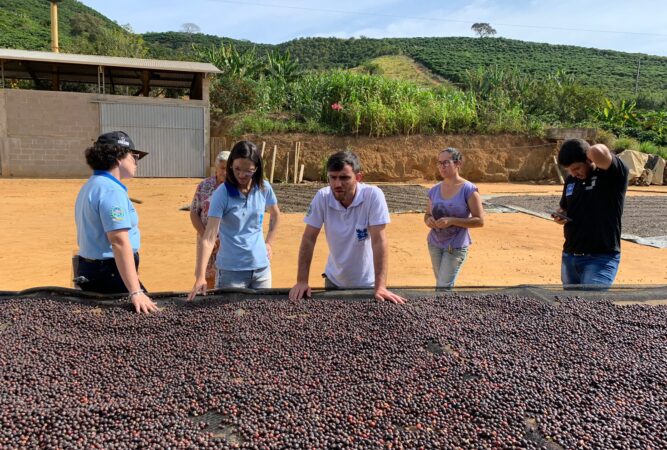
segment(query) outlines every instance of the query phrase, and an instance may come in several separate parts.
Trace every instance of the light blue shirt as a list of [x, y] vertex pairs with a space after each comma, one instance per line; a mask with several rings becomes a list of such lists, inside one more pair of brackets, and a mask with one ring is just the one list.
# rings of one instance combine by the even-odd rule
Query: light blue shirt
[[114, 257], [110, 242], [106, 233], [111, 231], [128, 229], [129, 237], [134, 253], [140, 249], [140, 233], [138, 227], [138, 216], [134, 207], [127, 194], [127, 189], [121, 182], [108, 172], [104, 171], [94, 171], [94, 175], [82, 187], [77, 197], [75, 207], [75, 218], [77, 230], [77, 241], [79, 248], [79, 256], [90, 259], [108, 259]]
[[211, 197], [208, 217], [215, 217], [221, 219], [219, 231], [220, 249], [217, 254], [216, 263], [217, 268], [231, 271], [254, 270], [267, 267], [269, 263], [263, 232], [263, 220], [267, 207], [277, 204], [277, 199], [271, 185], [265, 180], [263, 191], [257, 186], [253, 187], [247, 196], [243, 194], [234, 186], [226, 182], [218, 187]]

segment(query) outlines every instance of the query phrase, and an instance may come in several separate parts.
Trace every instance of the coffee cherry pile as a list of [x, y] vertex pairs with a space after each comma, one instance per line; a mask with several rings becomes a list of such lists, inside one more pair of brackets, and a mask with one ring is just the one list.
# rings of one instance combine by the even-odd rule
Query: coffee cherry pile
[[257, 298], [228, 303], [210, 296], [190, 304], [168, 299], [162, 311], [153, 315], [137, 315], [128, 309], [52, 299], [11, 299], [0, 301], [0, 448], [83, 449], [226, 449], [231, 448], [412, 449], [563, 448], [667, 449], [667, 307], [616, 306], [607, 301], [564, 298], [552, 304], [531, 298], [500, 294], [466, 295], [450, 293], [435, 297], [411, 299], [408, 305], [396, 305], [364, 299], [319, 299], [291, 302], [281, 298]]

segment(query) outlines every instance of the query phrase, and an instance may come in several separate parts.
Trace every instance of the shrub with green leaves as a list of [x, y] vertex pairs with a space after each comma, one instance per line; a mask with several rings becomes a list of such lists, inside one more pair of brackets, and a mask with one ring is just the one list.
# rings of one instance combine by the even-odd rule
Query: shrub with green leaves
[[632, 138], [625, 137], [621, 137], [614, 142], [613, 149], [616, 153], [618, 153], [624, 150], [639, 150], [639, 142]]

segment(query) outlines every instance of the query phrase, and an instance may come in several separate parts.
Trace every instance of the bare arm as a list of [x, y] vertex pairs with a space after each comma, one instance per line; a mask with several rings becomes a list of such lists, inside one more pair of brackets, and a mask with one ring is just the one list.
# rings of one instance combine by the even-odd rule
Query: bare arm
[[127, 229], [108, 231], [107, 236], [110, 241], [116, 265], [123, 281], [130, 294], [135, 293], [130, 299], [135, 307], [136, 312], [150, 312], [157, 311], [157, 305], [142, 291], [135, 265], [133, 249], [129, 239], [129, 234]]
[[194, 299], [197, 293], [205, 294], [207, 286], [205, 276], [205, 270], [215, 244], [221, 219], [216, 217], [209, 217], [206, 228], [203, 234], [197, 241], [197, 251], [195, 273], [195, 283], [187, 299], [190, 300]]
[[375, 298], [382, 301], [386, 300], [398, 304], [405, 303], [405, 299], [387, 290], [386, 285], [388, 266], [388, 246], [386, 236], [386, 225], [382, 224], [383, 225], [369, 226], [369, 231], [371, 239], [375, 277]]
[[430, 199], [431, 198], [428, 199], [427, 208], [424, 217], [424, 221], [427, 226], [432, 229], [434, 229], [438, 228], [436, 224], [436, 221], [432, 215], [432, 203]]
[[310, 268], [315, 246], [320, 230], [320, 229], [307, 224], [302, 237], [299, 252], [298, 261], [297, 282], [294, 287], [290, 290], [289, 295], [290, 300], [297, 300], [302, 298], [311, 296], [311, 289], [308, 284]]
[[267, 255], [271, 260], [272, 254], [272, 244], [275, 237], [277, 228], [280, 221], [280, 212], [279, 208], [277, 204], [276, 204], [269, 207], [268, 209], [270, 216], [269, 228], [265, 239], [265, 243], [267, 248]]
[[595, 164], [595, 166], [603, 170], [607, 170], [611, 166], [613, 159], [612, 155], [609, 149], [603, 144], [595, 144], [589, 148], [586, 154], [588, 159]]
[[450, 225], [466, 228], [472, 228], [483, 227], [484, 223], [484, 212], [481, 197], [478, 192], [473, 192], [468, 199], [467, 203], [471, 213], [471, 217], [467, 218], [463, 218], [451, 217], [447, 218]]
[[198, 212], [192, 209], [190, 211], [190, 218], [191, 222], [197, 233], [199, 239], [204, 233], [205, 229], [205, 227]]

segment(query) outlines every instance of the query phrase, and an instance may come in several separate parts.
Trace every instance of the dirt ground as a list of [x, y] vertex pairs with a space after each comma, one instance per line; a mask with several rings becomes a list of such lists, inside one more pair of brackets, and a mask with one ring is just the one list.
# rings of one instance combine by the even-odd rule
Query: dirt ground
[[[0, 195], [3, 213], [0, 217], [0, 290], [18, 290], [39, 286], [71, 286], [71, 257], [76, 251], [76, 234], [73, 208], [76, 196], [84, 180], [0, 179]], [[485, 228], [472, 230], [473, 244], [458, 281], [459, 286], [479, 286], [559, 283], [560, 253], [563, 238], [560, 225], [524, 214], [487, 214]], [[142, 235], [141, 264], [141, 279], [151, 291], [186, 291], [192, 287], [195, 255], [195, 235], [187, 213], [178, 209], [190, 202], [198, 179], [134, 179], [127, 183], [131, 197], [143, 201], [137, 205]], [[389, 285], [394, 286], [428, 286], [434, 283], [425, 242], [427, 231], [420, 214], [392, 214], [392, 222], [388, 227], [389, 247]], [[642, 284], [667, 284], [667, 250], [642, 246], [624, 241], [622, 258], [617, 283], [633, 285]], [[282, 217], [278, 240], [274, 246], [273, 285], [277, 288], [291, 287], [295, 280], [298, 247], [303, 228], [303, 213], [285, 213]], [[504, 183], [492, 184], [478, 183], [482, 195], [551, 195], [560, 193], [562, 187], [557, 185], [511, 184]], [[317, 245], [311, 273], [311, 285], [322, 286], [320, 275], [325, 265], [327, 250], [323, 235]], [[631, 187], [629, 196], [667, 194], [667, 186], [645, 188]]]

